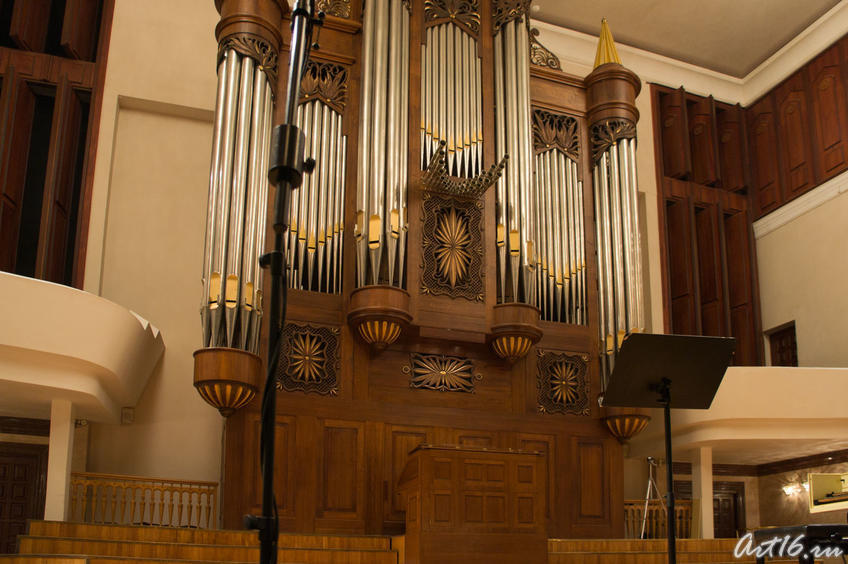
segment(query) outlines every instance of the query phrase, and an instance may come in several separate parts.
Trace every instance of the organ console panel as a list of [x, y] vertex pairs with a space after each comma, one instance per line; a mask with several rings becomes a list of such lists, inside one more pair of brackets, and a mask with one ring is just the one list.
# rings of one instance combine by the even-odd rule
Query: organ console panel
[[[537, 451], [542, 492], [534, 511], [547, 535], [559, 537], [614, 537], [623, 535], [622, 447], [606, 428], [597, 401], [624, 337], [645, 329], [635, 163], [638, 78], [619, 63], [606, 22], [595, 70], [588, 78], [565, 73], [529, 23], [527, 0], [318, 0], [326, 14], [317, 49], [305, 69], [297, 116], [316, 166], [293, 198], [287, 237], [288, 310], [277, 376], [277, 459], [275, 486], [282, 531], [400, 533], [405, 529], [399, 482], [411, 450], [423, 444]], [[221, 376], [234, 349], [251, 356], [265, 350], [268, 328], [259, 329], [268, 290], [254, 261], [267, 227], [261, 205], [269, 186], [256, 167], [262, 167], [267, 116], [283, 90], [288, 24], [278, 0], [217, 0], [221, 15], [219, 88], [202, 293], [203, 347], [196, 356], [220, 358], [218, 370], [198, 361], [195, 382], [210, 404], [239, 393], [240, 403], [250, 402], [250, 384]], [[227, 410], [224, 446], [223, 520], [226, 527], [239, 527], [242, 514], [259, 511], [258, 401]]]

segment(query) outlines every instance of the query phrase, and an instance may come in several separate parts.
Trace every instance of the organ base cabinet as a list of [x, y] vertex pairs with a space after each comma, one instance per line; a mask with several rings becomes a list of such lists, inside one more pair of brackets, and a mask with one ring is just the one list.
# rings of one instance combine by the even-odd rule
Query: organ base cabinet
[[424, 444], [414, 449], [398, 483], [406, 509], [406, 564], [539, 564], [547, 562], [547, 537], [545, 511], [547, 472], [544, 456], [536, 452], [456, 446], [435, 446]]

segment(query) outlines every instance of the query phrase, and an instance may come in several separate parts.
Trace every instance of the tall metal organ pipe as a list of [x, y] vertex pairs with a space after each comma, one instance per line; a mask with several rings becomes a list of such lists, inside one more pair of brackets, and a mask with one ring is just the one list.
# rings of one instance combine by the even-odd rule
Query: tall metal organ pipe
[[623, 342], [631, 333], [644, 331], [646, 327], [642, 267], [636, 162], [636, 123], [638, 116], [635, 106], [635, 99], [642, 85], [637, 76], [621, 65], [607, 23], [603, 20], [595, 68], [586, 79], [588, 115], [593, 149], [593, 186], [599, 271], [598, 279], [599, 299], [599, 347], [602, 378], [604, 386], [614, 368], [616, 357]]
[[[345, 196], [346, 137], [342, 132], [342, 115], [321, 99], [308, 99], [297, 107], [296, 123], [305, 132], [307, 152], [316, 160], [315, 170], [304, 178], [303, 184], [293, 197], [290, 215], [290, 232], [286, 240], [290, 272], [288, 283], [291, 288], [328, 293], [340, 293], [342, 280], [341, 261], [343, 231], [343, 208]], [[321, 71], [308, 68], [307, 73]]]
[[257, 259], [264, 249], [265, 222], [268, 192], [267, 173], [273, 96], [267, 68], [260, 61], [233, 48], [224, 48], [218, 68], [218, 83], [209, 184], [207, 220], [202, 273], [203, 295], [201, 313], [203, 346], [239, 348], [254, 353], [258, 351], [262, 309], [262, 272]]
[[[426, 170], [441, 141], [446, 142], [447, 170], [450, 176], [473, 178], [482, 172], [482, 112], [481, 63], [478, 51], [478, 39], [469, 33], [468, 28], [451, 22], [442, 22], [426, 27], [424, 44], [421, 51], [421, 92], [422, 96], [421, 145], [421, 168]], [[479, 16], [473, 20], [474, 14], [466, 14], [472, 25], [479, 25]]]
[[511, 157], [497, 186], [497, 235], [500, 302], [521, 302], [535, 305], [537, 289], [537, 258], [538, 248], [536, 223], [539, 219], [536, 208], [539, 204], [539, 197], [533, 181], [534, 162], [531, 127], [529, 80], [529, 33], [524, 14], [501, 24], [494, 37], [495, 91], [496, 161], [507, 155]]
[[586, 276], [584, 242], [583, 183], [578, 178], [578, 163], [570, 156], [555, 148], [537, 153], [535, 157], [535, 186], [537, 197], [537, 237], [539, 248], [537, 260], [538, 276], [537, 286], [538, 304], [542, 320], [587, 325]]
[[363, 18], [361, 100], [355, 230], [356, 254], [356, 282], [358, 287], [374, 284], [384, 284], [400, 287], [405, 286], [404, 267], [407, 225], [407, 181], [408, 111], [409, 8], [405, 0], [365, 0]]

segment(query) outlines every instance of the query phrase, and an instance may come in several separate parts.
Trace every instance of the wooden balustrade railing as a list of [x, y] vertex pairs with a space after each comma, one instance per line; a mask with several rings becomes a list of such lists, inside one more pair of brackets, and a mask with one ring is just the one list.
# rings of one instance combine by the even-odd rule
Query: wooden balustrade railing
[[[650, 500], [647, 509], [647, 518], [645, 526], [645, 538], [652, 539], [666, 538], [667, 532], [666, 508], [660, 500]], [[624, 505], [625, 538], [640, 539], [645, 508], [645, 499], [641, 500], [625, 500]], [[692, 533], [692, 525], [693, 505], [692, 500], [675, 500], [676, 538], [690, 538]]]
[[148, 525], [218, 529], [218, 484], [213, 482], [189, 481], [94, 473], [72, 473], [70, 490], [70, 521], [91, 523]]

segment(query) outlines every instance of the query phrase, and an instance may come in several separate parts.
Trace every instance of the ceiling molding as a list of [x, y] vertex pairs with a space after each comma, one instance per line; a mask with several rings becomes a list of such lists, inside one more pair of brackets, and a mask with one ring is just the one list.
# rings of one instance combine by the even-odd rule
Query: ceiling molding
[[[826, 48], [842, 37], [848, 27], [848, 0], [842, 0], [743, 78], [739, 78], [641, 49], [622, 44], [616, 45], [624, 65], [635, 72], [645, 82], [657, 82], [674, 87], [684, 85], [687, 91], [702, 95], [713, 95], [717, 100], [748, 105], [766, 93]], [[590, 73], [598, 41], [598, 37], [532, 19], [532, 25], [540, 30], [540, 40], [560, 59], [564, 72], [584, 75]]]
[[[730, 464], [713, 464], [713, 476], [733, 476], [756, 477], [817, 467], [848, 462], [848, 449], [841, 450], [800, 457], [756, 465]], [[674, 474], [684, 476], [692, 474], [692, 462], [677, 461], [672, 463], [672, 470]]]
[[848, 171], [843, 173], [831, 179], [785, 204], [761, 218], [752, 223], [755, 239], [759, 239], [787, 224], [804, 214], [828, 202], [843, 193], [848, 192]]

